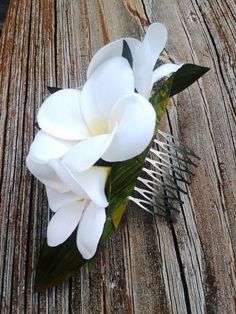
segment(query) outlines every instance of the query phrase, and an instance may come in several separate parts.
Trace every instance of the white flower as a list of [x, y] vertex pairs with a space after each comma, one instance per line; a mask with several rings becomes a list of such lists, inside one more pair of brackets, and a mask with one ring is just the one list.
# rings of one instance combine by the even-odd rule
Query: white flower
[[[40, 149], [38, 155], [35, 148], [38, 142], [38, 136], [40, 136], [41, 130], [36, 136], [35, 140], [31, 146], [30, 152], [27, 158], [27, 165], [30, 171], [40, 180], [46, 185], [46, 190], [50, 208], [55, 213], [49, 223], [47, 231], [47, 239], [48, 245], [54, 247], [64, 242], [73, 232], [77, 226], [77, 248], [85, 259], [90, 259], [96, 252], [99, 240], [103, 231], [103, 227], [106, 219], [105, 208], [108, 204], [104, 191], [105, 184], [110, 171], [110, 167], [92, 167], [85, 171], [72, 173], [63, 163], [60, 159], [53, 159], [53, 150], [47, 150], [48, 155], [39, 154], [43, 152]], [[45, 149], [48, 148], [46, 141], [45, 142]], [[37, 158], [42, 157], [41, 163]], [[57, 148], [53, 143], [52, 147]]]
[[117, 57], [104, 62], [93, 72], [81, 91], [73, 89], [67, 89], [56, 92], [46, 99], [39, 110], [37, 120], [41, 129], [37, 134], [31, 146], [27, 161], [28, 168], [47, 188], [47, 192], [50, 208], [56, 212], [48, 226], [48, 245], [55, 246], [63, 242], [68, 238], [78, 225], [77, 238], [77, 247], [85, 259], [92, 257], [96, 250], [103, 228], [105, 220], [105, 207], [108, 205], [104, 190], [109, 168], [93, 166], [101, 158], [110, 162], [127, 160], [139, 154], [148, 146], [154, 133], [156, 116], [153, 107], [146, 99], [134, 92], [134, 80], [133, 73], [126, 59]]
[[164, 25], [160, 23], [154, 23], [149, 26], [143, 42], [133, 38], [122, 38], [106, 45], [97, 52], [92, 59], [89, 65], [87, 74], [88, 78], [93, 74], [97, 67], [105, 61], [116, 56], [121, 56], [123, 47], [123, 41], [125, 40], [130, 48], [133, 60], [133, 68], [135, 83], [135, 87], [139, 94], [143, 95], [144, 97], [149, 98], [154, 83], [166, 76], [178, 70], [183, 65], [169, 64], [163, 64], [153, 71], [154, 66], [160, 54], [164, 48], [167, 40], [167, 31]]
[[105, 208], [97, 205], [93, 202], [87, 199], [85, 199], [73, 193], [74, 192], [59, 193], [47, 187], [47, 194], [50, 207], [55, 213], [49, 223], [47, 230], [47, 239], [48, 245], [54, 247], [64, 242], [72, 233], [78, 225], [76, 241], [78, 249], [83, 257], [86, 259], [90, 259], [96, 252], [99, 240], [102, 234], [104, 225], [106, 218]]

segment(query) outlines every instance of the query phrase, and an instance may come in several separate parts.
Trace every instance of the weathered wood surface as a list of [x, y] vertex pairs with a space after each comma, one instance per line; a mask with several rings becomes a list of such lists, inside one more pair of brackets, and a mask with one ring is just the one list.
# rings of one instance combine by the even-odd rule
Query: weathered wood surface
[[[235, 289], [236, 198], [235, 125], [235, 24], [236, 8], [234, 0], [155, 0], [108, 0], [47, 0], [11, 0], [0, 43], [0, 156], [1, 178], [0, 253], [1, 313], [182, 313], [235, 313], [236, 302]], [[169, 37], [166, 52], [168, 57], [176, 63], [189, 62], [211, 67], [211, 71], [198, 82], [175, 98], [163, 125], [164, 129], [171, 128], [173, 133], [194, 150], [202, 159], [190, 186], [176, 224], [170, 225], [143, 212], [131, 204], [116, 236], [109, 241], [97, 260], [94, 270], [90, 274], [85, 267], [61, 286], [39, 294], [33, 292], [34, 269], [45, 234], [49, 214], [44, 187], [26, 170], [25, 160], [30, 144], [37, 129], [34, 124], [38, 108], [47, 95], [46, 85], [52, 85], [76, 87], [84, 83], [89, 60], [96, 50], [107, 42], [126, 35], [137, 37], [142, 37], [148, 24], [155, 21], [161, 21], [168, 27]]]

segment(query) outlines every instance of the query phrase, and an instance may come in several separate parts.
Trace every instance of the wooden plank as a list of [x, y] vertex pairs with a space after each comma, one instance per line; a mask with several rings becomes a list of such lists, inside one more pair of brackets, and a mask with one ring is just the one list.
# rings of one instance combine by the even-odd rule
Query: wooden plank
[[[95, 0], [67, 1], [11, 0], [0, 43], [0, 161], [1, 173], [0, 240], [0, 296], [2, 313], [201, 313], [235, 313], [235, 243], [236, 239], [235, 216], [236, 201], [235, 108], [235, 8], [233, 0], [205, 1], [201, 0], [163, 1], [139, 0], [109, 1]], [[38, 108], [48, 94], [46, 86], [76, 87], [84, 84], [88, 63], [95, 51], [107, 42], [125, 36], [143, 37], [147, 24], [159, 20], [168, 27], [169, 39], [163, 58], [168, 58], [177, 63], [189, 62], [211, 67], [211, 71], [192, 87], [175, 97], [163, 123], [162, 129], [169, 130], [192, 148], [202, 159], [186, 195], [176, 224], [171, 225], [160, 219], [154, 219], [131, 203], [115, 237], [109, 241], [99, 257], [91, 274], [84, 266], [76, 275], [61, 286], [39, 294], [33, 292], [34, 271], [40, 247], [45, 237], [49, 214], [44, 187], [27, 172], [25, 160], [30, 144], [37, 129], [34, 123]]]

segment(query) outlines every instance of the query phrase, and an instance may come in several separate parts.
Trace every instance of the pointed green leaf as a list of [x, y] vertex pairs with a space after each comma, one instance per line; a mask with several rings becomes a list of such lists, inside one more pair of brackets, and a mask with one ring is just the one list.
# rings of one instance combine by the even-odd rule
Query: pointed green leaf
[[95, 166], [107, 167], [111, 167], [112, 165], [112, 163], [110, 162], [108, 162], [102, 159], [99, 159], [95, 164]]
[[122, 204], [118, 207], [115, 208], [117, 209], [113, 211], [112, 214], [112, 221], [115, 228], [116, 229], [117, 229], [119, 225], [125, 211], [128, 201], [128, 199], [125, 199], [123, 203], [124, 204]]
[[209, 71], [209, 68], [196, 65], [192, 64], [184, 64], [181, 68], [172, 75], [173, 79], [172, 88], [171, 87], [170, 97], [176, 94], [177, 94], [185, 89], [202, 76], [207, 72]]
[[62, 283], [65, 279], [69, 277], [81, 267], [86, 261], [82, 257], [79, 252], [76, 246], [76, 231], [74, 231], [72, 235], [62, 244], [56, 247], [50, 247], [45, 243], [41, 249], [40, 255], [37, 266], [36, 270], [35, 285], [35, 291], [41, 291], [47, 288], [50, 288], [58, 284]]
[[133, 60], [131, 51], [126, 41], [124, 40], [123, 39], [123, 44], [122, 57], [126, 58], [129, 63], [132, 69], [133, 65]]
[[56, 92], [61, 90], [63, 88], [53, 87], [47, 86], [47, 88], [51, 95], [52, 94]]
[[88, 261], [86, 265], [87, 265], [87, 268], [90, 273], [94, 268], [96, 258], [96, 254], [94, 257], [89, 260]]

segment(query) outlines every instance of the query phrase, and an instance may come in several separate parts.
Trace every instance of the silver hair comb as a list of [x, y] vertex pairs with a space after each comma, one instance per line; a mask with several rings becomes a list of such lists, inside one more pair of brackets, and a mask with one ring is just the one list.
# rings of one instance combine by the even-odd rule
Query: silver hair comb
[[186, 184], [190, 184], [189, 177], [195, 175], [190, 169], [193, 167], [197, 167], [197, 160], [201, 159], [190, 149], [183, 144], [177, 139], [171, 135], [163, 132], [159, 130], [158, 133], [161, 140], [156, 137], [145, 161], [145, 165], [138, 179], [133, 195], [128, 198], [140, 207], [151, 214], [161, 216], [172, 222], [176, 220], [176, 215], [179, 211], [179, 207], [183, 202], [181, 199], [181, 193], [187, 194], [186, 189]]

